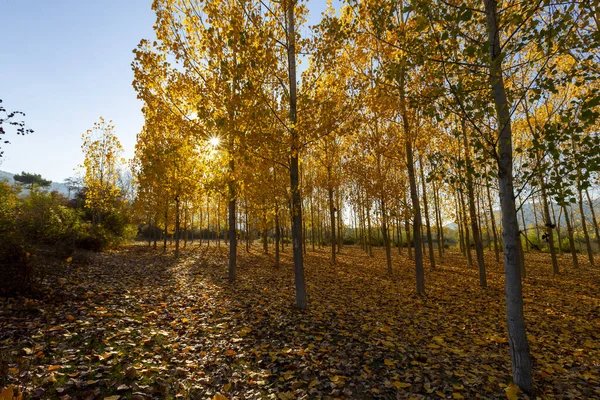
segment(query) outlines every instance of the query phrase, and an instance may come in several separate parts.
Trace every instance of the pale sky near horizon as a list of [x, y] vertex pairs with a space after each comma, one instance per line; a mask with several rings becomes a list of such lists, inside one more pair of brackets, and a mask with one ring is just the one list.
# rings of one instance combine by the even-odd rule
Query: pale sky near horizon
[[[6, 109], [26, 112], [25, 122], [35, 132], [25, 137], [14, 134], [14, 129], [7, 127], [10, 144], [3, 144], [4, 155], [0, 161], [0, 170], [15, 173], [23, 171], [41, 174], [45, 178], [58, 182], [76, 174], [75, 168], [82, 162], [81, 136], [100, 116], [113, 120], [116, 132], [125, 150], [124, 157], [132, 158], [136, 135], [143, 125], [142, 102], [138, 100], [131, 84], [133, 75], [130, 65], [133, 59], [132, 51], [142, 38], [153, 38], [154, 13], [151, 9], [152, 0], [0, 0], [0, 37], [3, 43], [0, 47], [0, 96]], [[310, 11], [308, 25], [318, 23], [326, 6], [327, 0], [309, 0]], [[308, 27], [302, 29], [307, 34]]]

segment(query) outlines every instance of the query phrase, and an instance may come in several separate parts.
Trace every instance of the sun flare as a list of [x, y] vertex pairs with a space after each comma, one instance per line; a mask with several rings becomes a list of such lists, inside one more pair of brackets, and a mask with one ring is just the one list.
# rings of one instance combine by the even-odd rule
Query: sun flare
[[220, 138], [216, 136], [215, 137], [211, 137], [209, 140], [210, 145], [214, 147], [216, 147], [218, 146], [220, 142]]

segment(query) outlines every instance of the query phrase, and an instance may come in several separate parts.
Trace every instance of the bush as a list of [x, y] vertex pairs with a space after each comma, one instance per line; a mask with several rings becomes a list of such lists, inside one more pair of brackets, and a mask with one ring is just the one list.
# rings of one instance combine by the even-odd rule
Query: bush
[[357, 242], [356, 238], [352, 237], [344, 237], [343, 240], [343, 245], [353, 245], [357, 243]]
[[27, 253], [20, 241], [12, 235], [8, 235], [3, 237], [0, 243], [0, 296], [5, 296], [29, 292], [31, 280], [31, 269], [27, 262]]
[[82, 235], [77, 239], [76, 246], [78, 248], [84, 250], [94, 251], [98, 252], [107, 249], [111, 244], [111, 239], [112, 235], [103, 229], [102, 226], [96, 226], [93, 230], [90, 228]]
[[16, 222], [17, 228], [27, 243], [32, 243], [52, 245], [73, 242], [72, 238], [77, 238], [82, 233], [81, 222], [81, 215], [77, 210], [67, 207], [67, 199], [63, 196], [57, 193], [48, 193], [33, 191], [21, 202]]

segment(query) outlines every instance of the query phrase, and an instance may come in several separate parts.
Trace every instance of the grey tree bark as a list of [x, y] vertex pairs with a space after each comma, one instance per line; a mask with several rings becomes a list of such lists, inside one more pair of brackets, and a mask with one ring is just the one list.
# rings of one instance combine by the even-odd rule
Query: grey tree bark
[[[294, 271], [296, 294], [296, 307], [300, 309], [305, 309], [307, 304], [307, 299], [304, 272], [302, 245], [302, 207], [299, 183], [299, 161], [300, 141], [294, 125], [291, 129], [290, 179], [291, 183], [292, 209], [292, 235], [293, 251]], [[295, 125], [297, 121], [296, 109], [297, 105], [296, 60], [296, 46], [295, 13], [296, 0], [288, 0], [286, 6], [287, 49], [289, 81], [289, 118], [292, 124]]]
[[518, 249], [519, 233], [513, 184], [513, 171], [512, 134], [510, 116], [510, 106], [506, 96], [502, 67], [502, 57], [497, 15], [497, 0], [484, 0], [488, 35], [488, 42], [490, 53], [490, 77], [498, 123], [499, 134], [498, 139], [498, 178], [502, 216], [504, 258], [507, 326], [512, 367], [512, 373], [513, 381], [527, 394], [533, 394], [532, 368], [523, 310], [522, 285]]

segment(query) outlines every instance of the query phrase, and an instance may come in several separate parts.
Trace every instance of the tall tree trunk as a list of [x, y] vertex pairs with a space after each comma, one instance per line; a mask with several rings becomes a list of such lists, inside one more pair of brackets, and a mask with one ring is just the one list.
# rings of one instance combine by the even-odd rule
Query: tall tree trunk
[[412, 242], [411, 235], [410, 231], [411, 231], [410, 227], [409, 216], [408, 210], [405, 210], [404, 214], [404, 218], [405, 228], [407, 239], [407, 249], [409, 260], [413, 260]]
[[553, 228], [555, 227], [555, 223], [553, 223], [550, 212], [548, 201], [546, 184], [543, 177], [542, 172], [537, 175], [541, 185], [542, 201], [545, 223], [545, 227], [549, 249], [551, 255], [552, 269], [555, 275], [559, 273], [559, 268], [558, 261], [556, 255], [556, 251], [554, 247], [554, 237]]
[[194, 215], [193, 210], [191, 214], [190, 225], [191, 225], [190, 228], [191, 233], [190, 238], [190, 242], [193, 243], [194, 241]]
[[331, 232], [330, 240], [331, 242], [331, 263], [335, 265], [336, 261], [336, 236], [335, 213], [334, 198], [333, 191], [333, 187], [331, 173], [331, 166], [327, 166], [327, 180], [328, 188], [327, 186], [328, 194], [329, 209]]
[[279, 208], [276, 202], [275, 207], [275, 246], [274, 245], [275, 252], [275, 267], [279, 268], [280, 264], [280, 252], [279, 248], [280, 240], [280, 233], [281, 229], [279, 221]]
[[561, 256], [563, 252], [562, 249], [562, 239], [560, 225], [560, 221], [561, 217], [562, 209], [559, 209], [559, 214], [558, 219], [556, 218], [554, 206], [552, 206], [552, 210], [551, 208], [553, 218], [556, 222], [557, 235], [558, 239], [558, 247], [559, 253]]
[[598, 248], [600, 251], [600, 234], [598, 225], [594, 208], [588, 189], [586, 187], [585, 191], [590, 210], [591, 211], [592, 219], [594, 230], [596, 240], [598, 244]]
[[187, 248], [187, 243], [189, 239], [188, 220], [188, 209], [189, 208], [185, 207], [184, 216], [184, 221], [183, 236], [184, 242], [183, 247], [184, 249]]
[[494, 243], [494, 249], [496, 261], [499, 263], [500, 262], [499, 251], [499, 247], [497, 231], [496, 226], [496, 218], [494, 213], [493, 208], [490, 191], [490, 185], [486, 183], [486, 189], [489, 209], [491, 225]]
[[175, 230], [174, 234], [175, 236], [175, 257], [178, 258], [179, 256], [180, 233], [180, 200], [179, 195], [175, 195], [175, 203], [176, 207], [175, 212]]
[[343, 205], [340, 199], [341, 195], [340, 192], [341, 188], [338, 188], [337, 194], [336, 199], [337, 197], [337, 227], [338, 231], [337, 236], [338, 245], [337, 250], [338, 254], [340, 253], [342, 248], [343, 242], [343, 220], [342, 211]]
[[379, 201], [381, 202], [382, 220], [382, 232], [385, 249], [386, 254], [387, 270], [388, 274], [392, 275], [392, 268], [391, 249], [387, 219], [386, 204], [383, 198]]
[[235, 144], [233, 135], [230, 135], [229, 146], [229, 169], [231, 176], [228, 181], [229, 199], [229, 213], [228, 217], [229, 233], [228, 235], [229, 239], [229, 263], [228, 276], [230, 283], [236, 280], [236, 272], [237, 242], [236, 219], [236, 194], [234, 177], [235, 169], [234, 153], [235, 149], [234, 148]]
[[581, 222], [585, 240], [587, 253], [590, 266], [594, 266], [594, 261], [593, 252], [589, 235], [589, 233], [587, 228], [587, 224], [584, 211], [583, 198], [583, 193], [580, 185], [578, 191], [578, 197], [579, 207], [581, 218]]
[[245, 199], [245, 211], [244, 209], [245, 216], [244, 220], [245, 224], [245, 240], [246, 244], [245, 249], [246, 249], [246, 253], [249, 253], [250, 241], [250, 234], [248, 216], [248, 206], [247, 199]]
[[525, 218], [524, 209], [524, 204], [523, 202], [520, 211], [521, 211], [522, 229], [523, 234], [527, 239], [525, 240], [525, 247], [527, 252], [529, 252], [529, 241], [527, 240], [528, 239], [527, 226]]
[[372, 244], [372, 238], [370, 211], [369, 200], [368, 195], [366, 199], [367, 203], [366, 209], [367, 223], [367, 249], [369, 256], [373, 257]]
[[501, 48], [497, 17], [497, 0], [484, 0], [488, 35], [488, 42], [490, 53], [490, 72], [491, 88], [493, 92], [499, 133], [498, 142], [498, 178], [502, 218], [505, 277], [507, 326], [512, 366], [512, 375], [514, 383], [527, 394], [533, 394], [532, 366], [527, 337], [523, 309], [521, 273], [519, 258], [519, 234], [513, 184], [513, 169], [512, 134], [510, 116], [510, 105], [507, 99], [503, 80]]
[[424, 167], [422, 161], [422, 156], [419, 154], [420, 173], [422, 186], [423, 198], [424, 216], [425, 214], [426, 230], [427, 238], [429, 254], [430, 266], [432, 270], [435, 269], [435, 259], [431, 229], [429, 214], [425, 177], [424, 171]]
[[405, 94], [405, 76], [406, 72], [404, 66], [400, 72], [400, 108], [405, 136], [405, 147], [410, 189], [410, 193], [413, 211], [413, 236], [415, 256], [416, 290], [418, 294], [425, 294], [425, 286], [421, 232], [421, 214], [416, 179], [413, 151], [413, 137], [409, 122]]
[[156, 250], [157, 248], [157, 234], [158, 220], [158, 216], [156, 213], [155, 218], [155, 220], [153, 234], [153, 249]]
[[290, 171], [291, 191], [292, 200], [291, 204], [292, 220], [292, 237], [293, 249], [294, 271], [296, 294], [296, 307], [300, 309], [306, 309], [307, 299], [304, 272], [302, 245], [302, 205], [299, 184], [299, 163], [300, 141], [297, 133], [295, 127], [297, 121], [296, 112], [297, 95], [296, 82], [296, 55], [295, 42], [296, 38], [295, 25], [295, 12], [296, 0], [287, 0], [287, 47], [289, 82], [289, 118], [292, 125], [290, 129], [291, 137]]
[[532, 209], [534, 217], [534, 221], [536, 233], [536, 235], [538, 250], [541, 250], [541, 240], [539, 230], [539, 225], [537, 215], [537, 209], [535, 200], [535, 196], [532, 196]]
[[485, 222], [486, 238], [486, 242], [487, 240], [486, 246], [489, 251], [493, 250], [492, 249], [492, 245], [491, 232], [490, 224], [487, 212], [485, 211], [485, 207], [480, 204], [484, 201], [480, 198], [480, 203], [478, 200], [479, 208], [479, 209], [483, 211], [481, 214], [483, 214], [484, 224]]
[[221, 199], [219, 195], [217, 205], [217, 212], [216, 216], [217, 220], [217, 247], [220, 248], [221, 242], [221, 221], [220, 216], [221, 218], [220, 209], [220, 201]]
[[[398, 254], [402, 255], [402, 241], [403, 243], [402, 235], [401, 222], [399, 216], [397, 216], [396, 221], [397, 236], [398, 244]], [[397, 212], [399, 213], [399, 209]]]
[[268, 239], [267, 232], [268, 234], [267, 220], [266, 211], [263, 211], [263, 249], [265, 254], [268, 254]]
[[207, 193], [207, 248], [211, 247], [210, 246], [211, 239], [210, 220], [210, 210], [209, 197]]
[[469, 228], [469, 220], [468, 222], [467, 212], [463, 194], [463, 192], [459, 191], [460, 204], [461, 208], [461, 212], [463, 219], [463, 227], [465, 234], [465, 245], [467, 257], [468, 264], [469, 268], [473, 266], [473, 263], [471, 249], [470, 233]]
[[437, 185], [436, 186], [435, 181], [433, 181], [433, 190], [435, 211], [436, 227], [436, 235], [438, 250], [439, 257], [441, 262], [443, 262], [443, 251], [444, 253], [443, 244], [443, 225], [441, 215], [441, 211]]
[[574, 269], [579, 267], [577, 254], [577, 250], [575, 244], [573, 227], [572, 226], [570, 217], [565, 204], [563, 204], [562, 207], [565, 219], [567, 230], [569, 241], [571, 255], [572, 255], [573, 265]]
[[167, 245], [168, 229], [168, 201], [166, 204], [164, 216], [165, 218], [165, 225], [163, 243], [163, 253], [166, 252]]
[[314, 212], [313, 195], [312, 193], [310, 199], [311, 219], [311, 238], [312, 250], [314, 253], [315, 249], [315, 231]]
[[389, 236], [389, 230], [388, 226], [386, 205], [385, 198], [385, 193], [383, 189], [383, 182], [381, 164], [381, 156], [379, 153], [377, 156], [377, 168], [378, 180], [380, 195], [381, 215], [382, 213], [381, 225], [383, 240], [385, 248], [387, 268], [387, 272], [390, 276], [392, 273], [392, 269], [391, 248]]
[[317, 203], [317, 211], [318, 231], [318, 248], [320, 249], [322, 248], [323, 238], [323, 228], [322, 224], [323, 222], [321, 218], [321, 207], [319, 203]]
[[471, 225], [475, 247], [478, 266], [480, 286], [483, 287], [487, 287], [487, 281], [486, 268], [484, 260], [484, 255], [483, 246], [481, 239], [475, 202], [475, 197], [472, 171], [474, 171], [470, 154], [470, 149], [467, 136], [465, 120], [463, 118], [461, 121], [463, 133], [463, 142], [465, 150], [465, 159], [467, 171], [466, 176], [467, 174], [467, 192]]
[[459, 247], [462, 255], [466, 257], [466, 249], [464, 237], [464, 233], [462, 223], [462, 216], [458, 194], [458, 190], [457, 188], [455, 197], [456, 219], [455, 221], [456, 223], [459, 235]]

